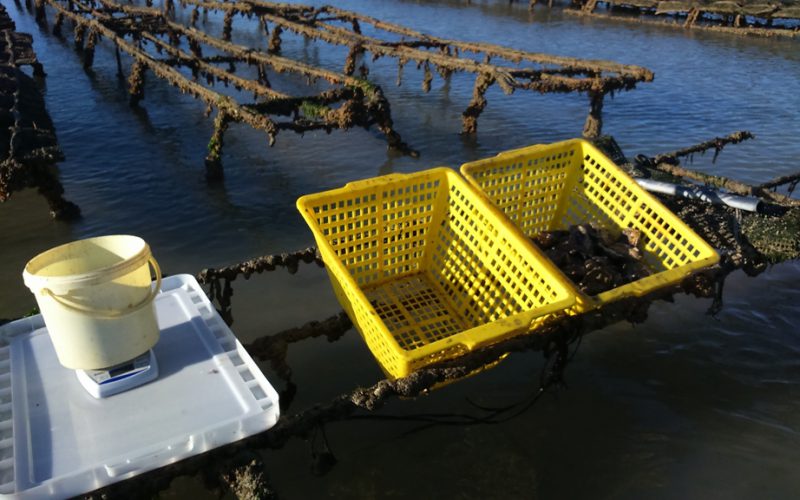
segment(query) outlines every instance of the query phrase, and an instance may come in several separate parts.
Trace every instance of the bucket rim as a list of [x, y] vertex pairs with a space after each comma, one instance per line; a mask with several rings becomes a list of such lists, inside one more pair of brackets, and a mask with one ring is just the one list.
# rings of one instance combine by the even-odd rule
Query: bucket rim
[[[72, 241], [46, 250], [38, 254], [27, 262], [22, 274], [24, 283], [33, 293], [37, 293], [45, 287], [56, 293], [65, 293], [77, 287], [90, 286], [109, 281], [128, 274], [141, 266], [146, 265], [151, 256], [150, 247], [144, 239], [138, 236], [125, 234], [116, 234], [91, 237]], [[96, 269], [88, 272], [64, 276], [39, 276], [32, 269], [33, 264], [47, 255], [73, 245], [97, 240], [121, 237], [128, 238], [141, 242], [141, 249], [134, 255], [117, 263]]]

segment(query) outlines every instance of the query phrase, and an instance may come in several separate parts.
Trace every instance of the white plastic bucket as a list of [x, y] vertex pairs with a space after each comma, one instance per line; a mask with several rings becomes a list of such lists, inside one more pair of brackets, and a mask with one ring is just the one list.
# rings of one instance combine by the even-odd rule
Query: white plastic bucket
[[[159, 331], [152, 301], [160, 289], [161, 273], [147, 243], [139, 237], [126, 235], [114, 235], [84, 239], [56, 247], [40, 254], [29, 261], [23, 272], [24, 282], [35, 296], [60, 362], [63, 366], [73, 369], [97, 369], [109, 367], [134, 358], [150, 349], [159, 340]], [[155, 288], [151, 284], [151, 265], [156, 275]]]

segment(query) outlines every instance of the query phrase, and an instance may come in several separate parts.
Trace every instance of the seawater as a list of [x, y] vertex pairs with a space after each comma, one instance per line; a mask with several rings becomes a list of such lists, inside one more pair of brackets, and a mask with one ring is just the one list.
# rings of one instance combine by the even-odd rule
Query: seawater
[[[270, 482], [284, 498], [794, 498], [800, 489], [796, 467], [800, 442], [800, 331], [798, 327], [800, 264], [777, 264], [756, 279], [735, 272], [725, 285], [725, 309], [714, 318], [705, 314], [710, 301], [683, 297], [651, 307], [649, 321], [634, 327], [624, 323], [587, 336], [567, 373], [568, 388], [541, 400], [521, 416], [498, 425], [442, 426], [419, 430], [414, 422], [352, 421], [329, 424], [325, 430], [338, 463], [324, 478], [311, 475], [309, 443], [296, 439], [281, 450], [264, 452]], [[507, 149], [579, 136], [588, 107], [587, 96], [489, 92], [476, 140], [460, 138], [460, 115], [469, 101], [474, 77], [456, 74], [446, 86], [435, 73], [432, 92], [421, 93], [422, 71], [407, 64], [402, 87], [395, 86], [396, 63], [383, 59], [369, 64], [371, 78], [383, 87], [391, 103], [396, 128], [422, 155], [418, 160], [386, 153], [385, 142], [375, 130], [280, 135], [271, 149], [262, 133], [234, 124], [225, 136], [225, 183], [211, 186], [204, 179], [203, 159], [212, 128], [202, 105], [148, 74], [145, 99], [139, 109], [130, 109], [125, 81], [117, 78], [113, 47], [101, 41], [92, 71], [84, 71], [74, 47], [36, 25], [31, 14], [9, 2], [7, 6], [19, 29], [34, 34], [37, 53], [48, 74], [42, 89], [67, 159], [58, 166], [67, 197], [82, 206], [84, 218], [71, 224], [50, 221], [44, 201], [33, 191], [18, 193], [0, 207], [3, 258], [0, 262], [0, 318], [25, 314], [35, 305], [20, 276], [26, 261], [44, 249], [79, 238], [116, 233], [140, 234], [151, 246], [166, 273], [188, 273], [313, 244], [312, 237], [293, 205], [297, 197], [372, 176], [463, 163]], [[710, 154], [695, 157], [692, 168], [756, 183], [797, 170], [800, 97], [800, 52], [797, 41], [750, 38], [565, 16], [559, 10], [528, 12], [523, 2], [348, 0], [336, 5], [447, 38], [486, 41], [532, 51], [641, 65], [655, 71], [656, 80], [606, 100], [604, 133], [613, 134], [628, 156], [664, 152], [744, 128], [758, 138], [725, 150], [714, 164]], [[234, 331], [245, 342], [339, 312], [324, 270], [303, 265], [296, 276], [281, 271], [234, 282]], [[290, 346], [288, 358], [298, 390], [289, 414], [383, 377], [355, 330], [334, 344], [318, 338]], [[536, 390], [542, 354], [514, 354], [495, 369], [413, 401], [391, 401], [383, 414], [480, 413], [472, 404], [502, 406], [525, 400]], [[284, 55], [339, 70], [347, 51], [285, 35]], [[267, 44], [255, 25], [235, 20], [235, 41], [264, 48]], [[198, 481], [186, 477], [175, 482], [166, 496], [177, 498], [202, 491]], [[221, 20], [210, 15], [204, 27], [221, 32]], [[285, 77], [276, 84], [289, 88], [297, 83]], [[261, 368], [281, 388], [265, 362]]]

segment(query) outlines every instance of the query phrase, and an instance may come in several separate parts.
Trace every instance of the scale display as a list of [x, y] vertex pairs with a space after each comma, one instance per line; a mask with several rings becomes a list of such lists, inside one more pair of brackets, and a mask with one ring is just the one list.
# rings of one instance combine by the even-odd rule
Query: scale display
[[95, 370], [76, 370], [77, 377], [83, 387], [94, 397], [100, 399], [128, 390], [154, 380], [158, 375], [158, 368], [155, 356], [152, 350], [149, 351], [131, 360], [108, 368]]

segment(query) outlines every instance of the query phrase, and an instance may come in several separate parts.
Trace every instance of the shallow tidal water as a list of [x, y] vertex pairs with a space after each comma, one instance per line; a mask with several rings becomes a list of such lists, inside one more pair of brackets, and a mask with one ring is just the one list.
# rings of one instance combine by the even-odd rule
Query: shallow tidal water
[[[282, 449], [263, 453], [270, 482], [282, 498], [796, 498], [800, 489], [797, 465], [800, 454], [800, 263], [780, 264], [754, 279], [737, 272], [725, 283], [725, 308], [714, 318], [706, 314], [710, 301], [681, 297], [674, 303], [654, 304], [647, 322], [636, 326], [621, 324], [587, 336], [566, 374], [569, 388], [542, 399], [523, 415], [498, 425], [440, 426], [417, 431], [414, 422], [354, 421], [329, 424], [325, 429], [337, 466], [321, 478], [310, 473], [310, 444], [297, 438]], [[270, 149], [264, 135], [241, 125], [231, 126], [225, 138], [225, 183], [211, 186], [204, 179], [203, 159], [212, 129], [201, 105], [150, 75], [140, 110], [130, 110], [125, 83], [117, 79], [112, 46], [99, 43], [92, 72], [86, 72], [72, 45], [37, 27], [30, 13], [6, 2], [19, 30], [35, 35], [35, 49], [48, 74], [42, 89], [67, 159], [58, 166], [66, 197], [80, 205], [84, 218], [74, 223], [51, 222], [45, 202], [33, 191], [18, 193], [1, 206], [0, 319], [21, 316], [35, 305], [20, 276], [26, 261], [43, 250], [75, 239], [104, 234], [139, 234], [150, 244], [165, 273], [192, 273], [262, 255], [304, 248], [314, 241], [294, 206], [297, 197], [372, 176], [463, 163], [507, 149], [579, 136], [589, 104], [586, 96], [516, 93], [510, 97], [493, 88], [475, 140], [460, 138], [460, 115], [470, 99], [473, 77], [457, 74], [445, 89], [436, 73], [431, 93], [421, 92], [422, 71], [406, 66], [403, 86], [395, 87], [396, 65], [384, 59], [369, 64], [371, 78], [383, 87], [391, 103], [396, 130], [422, 154], [419, 160], [387, 153], [384, 141], [375, 130], [281, 135]], [[533, 51], [642, 65], [656, 72], [655, 81], [605, 101], [604, 132], [614, 136], [628, 156], [664, 152], [741, 129], [751, 130], [758, 139], [727, 148], [713, 164], [709, 155], [695, 157], [693, 168], [756, 183], [796, 170], [800, 151], [800, 42], [737, 37], [565, 16], [558, 10], [529, 13], [524, 5], [503, 2], [351, 0], [335, 4], [443, 37], [487, 41]], [[336, 314], [340, 310], [323, 269], [303, 265], [294, 277], [280, 271], [234, 281], [233, 330], [243, 342]], [[298, 392], [287, 413], [294, 413], [383, 376], [354, 329], [335, 344], [319, 338], [291, 345], [288, 358]], [[525, 399], [538, 387], [541, 353], [513, 354], [496, 368], [413, 401], [391, 401], [383, 414], [478, 413], [469, 401], [486, 406], [505, 406]], [[285, 36], [284, 55], [340, 69], [346, 51]], [[263, 48], [267, 43], [252, 24], [234, 21], [234, 40]], [[174, 499], [202, 493], [198, 480], [182, 478], [163, 496]], [[206, 29], [221, 31], [221, 18], [208, 17]], [[265, 362], [261, 368], [279, 390], [283, 387]]]

